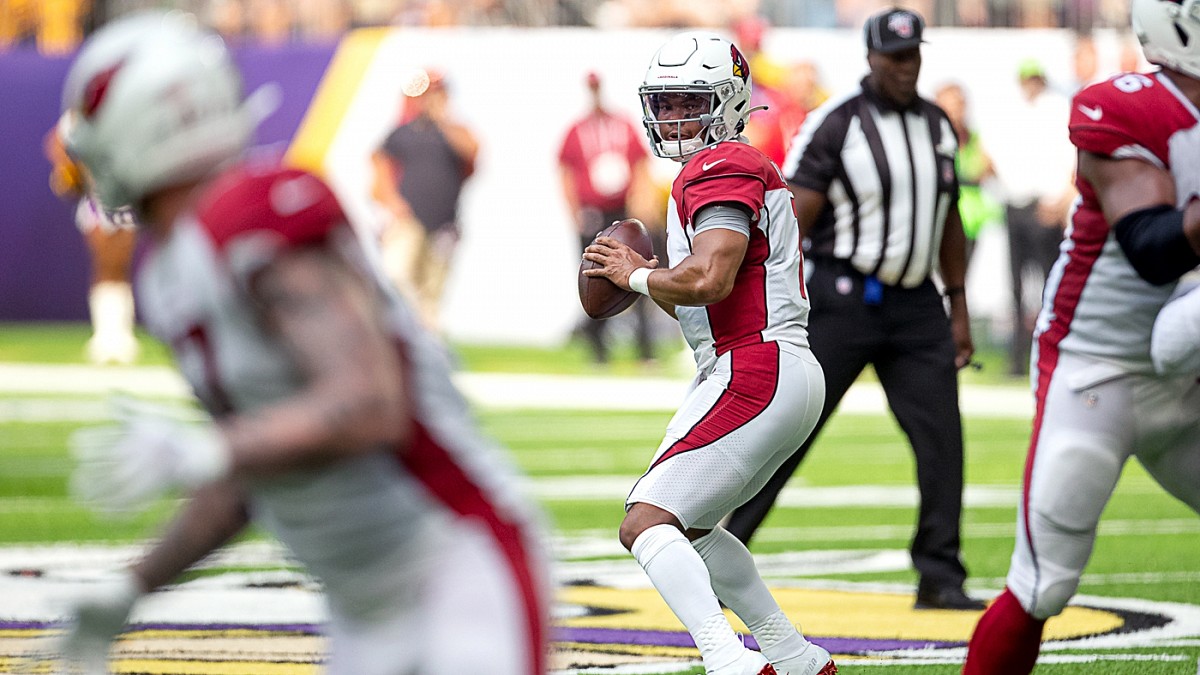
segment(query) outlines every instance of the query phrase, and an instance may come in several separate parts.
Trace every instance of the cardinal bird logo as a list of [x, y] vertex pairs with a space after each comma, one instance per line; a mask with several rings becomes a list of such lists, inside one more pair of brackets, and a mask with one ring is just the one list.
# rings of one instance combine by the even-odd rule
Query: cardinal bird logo
[[749, 80], [750, 74], [749, 65], [735, 45], [731, 45], [731, 56], [734, 75], [740, 77], [744, 82]]

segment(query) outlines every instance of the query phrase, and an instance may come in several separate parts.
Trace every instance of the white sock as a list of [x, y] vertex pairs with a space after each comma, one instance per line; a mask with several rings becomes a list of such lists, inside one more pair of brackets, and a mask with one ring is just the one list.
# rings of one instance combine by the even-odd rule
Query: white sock
[[787, 618], [763, 581], [747, 548], [734, 536], [721, 527], [691, 543], [708, 568], [711, 585], [719, 599], [742, 619], [756, 639], [763, 654], [773, 663], [796, 656], [808, 646], [808, 642]]
[[737, 637], [722, 611], [712, 588], [707, 567], [682, 533], [672, 525], [655, 525], [641, 533], [634, 542], [631, 551], [657, 590], [694, 639], [708, 670], [713, 671], [733, 663], [744, 653], [745, 647]]
[[134, 320], [134, 301], [130, 283], [115, 281], [102, 281], [94, 284], [89, 291], [89, 308], [94, 333], [98, 335], [116, 335], [132, 337]]
[[93, 334], [87, 345], [88, 356], [96, 363], [131, 363], [137, 358], [138, 346], [134, 333], [134, 297], [129, 283], [118, 281], [103, 281], [93, 284], [89, 293], [89, 305]]

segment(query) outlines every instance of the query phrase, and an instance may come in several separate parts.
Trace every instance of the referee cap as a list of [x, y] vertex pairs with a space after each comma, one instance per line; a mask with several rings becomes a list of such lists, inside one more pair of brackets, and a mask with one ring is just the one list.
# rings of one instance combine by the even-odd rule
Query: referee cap
[[917, 12], [908, 9], [893, 7], [875, 14], [868, 18], [864, 26], [864, 35], [867, 49], [884, 53], [892, 53], [918, 47], [923, 41], [924, 20]]

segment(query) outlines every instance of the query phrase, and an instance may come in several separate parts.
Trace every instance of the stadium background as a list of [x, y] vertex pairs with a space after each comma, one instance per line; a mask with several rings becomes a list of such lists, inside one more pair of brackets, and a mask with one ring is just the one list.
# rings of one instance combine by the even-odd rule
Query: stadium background
[[[370, 154], [397, 118], [402, 102], [400, 87], [415, 68], [433, 66], [444, 69], [451, 84], [456, 112], [480, 136], [482, 147], [476, 176], [468, 183], [463, 198], [463, 240], [450, 280], [443, 316], [444, 331], [454, 342], [552, 345], [564, 342], [580, 314], [575, 293], [576, 246], [559, 188], [555, 156], [564, 130], [587, 106], [582, 74], [593, 69], [604, 77], [607, 102], [632, 117], [641, 117], [635, 92], [648, 59], [667, 32], [662, 29], [595, 30], [584, 28], [398, 28], [355, 29], [334, 43], [293, 42], [274, 46], [236, 45], [237, 58], [246, 71], [247, 90], [270, 81], [281, 85], [284, 103], [259, 131], [258, 142], [282, 150], [291, 145], [294, 160], [325, 173], [347, 205], [356, 227], [371, 240], [379, 220], [369, 196]], [[42, 55], [31, 49], [18, 48], [0, 53], [0, 83], [8, 104], [0, 107], [0, 128], [5, 129], [6, 150], [0, 157], [0, 171], [11, 197], [0, 201], [0, 320], [83, 320], [86, 316], [87, 259], [71, 221], [72, 206], [55, 199], [47, 185], [48, 164], [41, 152], [42, 137], [57, 117], [59, 92], [69, 57]], [[928, 96], [940, 84], [953, 79], [965, 85], [981, 135], [1006, 124], [1006, 109], [1018, 99], [1017, 71], [1019, 62], [1032, 56], [1043, 63], [1052, 83], [1068, 87], [1074, 34], [1066, 29], [988, 29], [930, 28], [920, 88]], [[859, 30], [776, 28], [765, 33], [763, 51], [784, 63], [806, 60], [816, 63], [824, 89], [834, 94], [851, 86], [866, 72]], [[967, 287], [982, 344], [1007, 334], [1009, 284], [1003, 231], [995, 228], [982, 236]], [[1116, 28], [1095, 31], [1100, 73], [1116, 70], [1118, 55], [1132, 38]], [[653, 169], [668, 180], [677, 165], [667, 160], [652, 160]]]

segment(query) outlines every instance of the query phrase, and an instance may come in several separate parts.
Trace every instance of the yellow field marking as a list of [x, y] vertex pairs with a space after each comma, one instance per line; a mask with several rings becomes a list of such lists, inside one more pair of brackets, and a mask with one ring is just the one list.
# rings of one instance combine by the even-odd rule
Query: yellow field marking
[[[803, 623], [806, 634], [829, 637], [918, 640], [946, 642], [966, 642], [979, 618], [980, 612], [913, 610], [913, 595], [788, 588], [775, 588], [771, 591], [788, 616]], [[640, 630], [683, 630], [678, 620], [654, 589], [617, 589], [589, 586], [574, 586], [559, 590], [559, 600], [565, 603], [616, 610], [615, 614], [569, 618], [561, 622], [562, 626]], [[1045, 639], [1066, 639], [1109, 632], [1123, 626], [1122, 618], [1114, 612], [1072, 606], [1046, 623]], [[731, 622], [738, 631], [749, 632], [740, 620], [727, 610]]]
[[277, 664], [257, 661], [235, 662], [215, 662], [199, 661], [119, 659], [109, 663], [109, 668], [114, 673], [144, 674], [148, 673], [178, 675], [316, 675], [321, 672], [321, 666], [317, 664], [299, 664], [295, 663]]
[[324, 163], [326, 155], [380, 45], [390, 32], [389, 28], [373, 28], [353, 30], [343, 38], [321, 81], [310, 105], [285, 156], [285, 163], [320, 175], [324, 175]]

